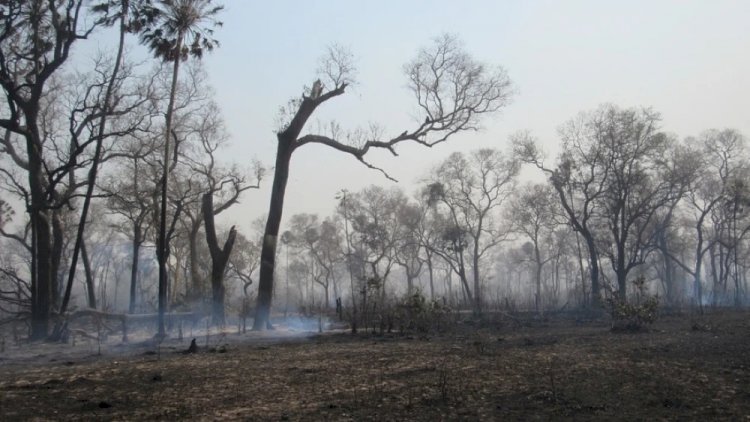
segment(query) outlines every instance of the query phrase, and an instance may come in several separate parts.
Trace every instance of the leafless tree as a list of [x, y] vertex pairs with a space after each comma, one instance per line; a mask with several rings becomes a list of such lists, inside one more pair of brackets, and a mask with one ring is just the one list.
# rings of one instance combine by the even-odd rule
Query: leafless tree
[[31, 265], [31, 291], [32, 339], [41, 339], [47, 336], [51, 307], [54, 272], [52, 266], [52, 232], [47, 174], [44, 162], [44, 135], [40, 113], [47, 84], [67, 60], [73, 44], [91, 33], [93, 26], [85, 26], [80, 16], [84, 1], [55, 2], [17, 0], [3, 3], [0, 18], [0, 82], [5, 98], [0, 127], [25, 139], [24, 148], [21, 152], [6, 141], [3, 145], [3, 153], [9, 154], [19, 167], [23, 168], [28, 178], [28, 209], [31, 225], [32, 260]]
[[[396, 246], [395, 244], [394, 258], [397, 264], [403, 268], [407, 283], [407, 294], [410, 295], [414, 293], [414, 280], [418, 278], [426, 261], [422, 256], [424, 233], [423, 231], [425, 214], [418, 205], [410, 203], [401, 203], [396, 211], [399, 225]], [[431, 280], [431, 298], [434, 298], [434, 288]]]
[[[473, 308], [478, 313], [482, 313], [481, 270], [481, 259], [493, 248], [508, 237], [509, 231], [499, 223], [500, 207], [513, 192], [521, 163], [513, 156], [504, 156], [500, 151], [492, 149], [478, 149], [467, 155], [460, 152], [454, 153], [433, 170], [429, 184], [429, 194], [431, 201], [443, 215], [443, 220], [446, 224], [443, 229], [444, 246], [434, 251], [448, 261], [460, 279], [467, 295], [473, 302]], [[469, 282], [466, 272], [467, 262], [470, 263], [473, 287], [469, 289]]]
[[478, 129], [480, 116], [498, 111], [508, 103], [511, 95], [510, 81], [502, 69], [492, 69], [476, 61], [467, 54], [460, 43], [454, 37], [444, 36], [436, 39], [432, 47], [420, 51], [415, 60], [405, 66], [410, 88], [424, 117], [420, 118], [415, 128], [392, 137], [382, 137], [382, 131], [373, 125], [369, 130], [357, 130], [345, 135], [333, 124], [330, 135], [302, 133], [306, 123], [320, 105], [343, 94], [353, 79], [353, 68], [349, 55], [336, 48], [330, 48], [321, 65], [324, 81], [316, 80], [312, 88], [285, 110], [289, 118], [283, 119], [277, 135], [277, 151], [270, 206], [263, 244], [259, 290], [254, 329], [261, 330], [268, 328], [272, 297], [276, 250], [291, 157], [295, 150], [309, 144], [321, 144], [350, 155], [371, 168], [377, 168], [364, 159], [371, 149], [385, 149], [396, 155], [395, 147], [402, 142], [411, 142], [430, 147], [447, 140], [450, 136], [458, 132]]
[[506, 216], [512, 225], [512, 231], [522, 235], [530, 244], [530, 259], [534, 263], [535, 303], [537, 312], [543, 313], [542, 296], [542, 271], [545, 265], [554, 259], [555, 255], [551, 253], [547, 254], [545, 246], [554, 244], [555, 229], [559, 223], [556, 218], [561, 214], [557, 209], [560, 205], [555, 196], [556, 194], [551, 186], [544, 184], [526, 184], [520, 188], [512, 199]]

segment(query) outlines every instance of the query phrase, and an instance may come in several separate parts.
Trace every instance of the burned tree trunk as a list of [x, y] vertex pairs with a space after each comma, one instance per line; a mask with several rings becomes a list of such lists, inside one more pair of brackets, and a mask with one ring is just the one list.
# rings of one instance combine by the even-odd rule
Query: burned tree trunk
[[92, 309], [96, 309], [96, 301], [95, 286], [93, 274], [91, 267], [91, 263], [90, 259], [85, 242], [86, 241], [81, 240], [81, 252], [84, 266], [87, 295], [87, 299], [88, 307]]
[[132, 243], [131, 279], [130, 282], [129, 313], [134, 314], [136, 309], [137, 279], [140, 249], [142, 243], [140, 226], [136, 224], [134, 227], [134, 235]]
[[233, 225], [222, 249], [219, 245], [215, 228], [213, 204], [213, 193], [206, 193], [202, 199], [202, 204], [206, 235], [208, 246], [212, 261], [212, 266], [211, 281], [213, 297], [212, 304], [212, 322], [216, 325], [224, 325], [225, 321], [224, 306], [224, 296], [225, 290], [223, 280], [224, 274], [236, 237], [236, 231]]
[[278, 149], [268, 217], [265, 229], [261, 252], [260, 274], [256, 313], [252, 330], [264, 330], [270, 326], [269, 319], [273, 293], [273, 277], [275, 264], [277, 240], [282, 216], [284, 197], [289, 174], [289, 165], [293, 149], [292, 142], [297, 137], [285, 137], [279, 134], [278, 139]]

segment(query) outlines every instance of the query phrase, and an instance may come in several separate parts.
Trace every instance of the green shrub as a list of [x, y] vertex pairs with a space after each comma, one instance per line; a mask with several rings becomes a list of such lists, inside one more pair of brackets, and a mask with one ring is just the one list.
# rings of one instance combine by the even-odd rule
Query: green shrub
[[628, 302], [616, 294], [611, 298], [606, 299], [605, 303], [612, 318], [612, 331], [638, 331], [655, 322], [658, 317], [658, 309], [660, 301], [658, 295], [650, 295], [645, 288], [645, 277], [641, 276], [633, 281], [637, 292], [634, 302]]
[[450, 308], [442, 304], [437, 300], [428, 301], [419, 290], [414, 293], [406, 296], [397, 303], [395, 309], [395, 316], [396, 324], [402, 332], [414, 331], [424, 333], [434, 331], [442, 331], [448, 328], [451, 320], [450, 316], [451, 312]]

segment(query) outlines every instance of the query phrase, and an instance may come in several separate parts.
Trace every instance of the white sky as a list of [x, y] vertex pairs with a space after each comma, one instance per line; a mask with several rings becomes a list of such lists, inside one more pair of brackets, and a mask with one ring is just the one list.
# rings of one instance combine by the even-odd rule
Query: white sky
[[[243, 164], [255, 157], [272, 166], [275, 152], [274, 122], [278, 108], [314, 81], [317, 59], [333, 41], [348, 47], [357, 58], [359, 84], [344, 95], [325, 104], [316, 117], [324, 121], [335, 119], [349, 129], [373, 121], [387, 127], [386, 134], [394, 136], [413, 126], [410, 114], [414, 107], [401, 67], [434, 36], [447, 32], [458, 35], [475, 59], [505, 67], [519, 92], [512, 103], [500, 114], [487, 120], [483, 132], [465, 134], [433, 149], [402, 145], [399, 157], [374, 153], [371, 159], [399, 180], [408, 193], [413, 191], [416, 179], [450, 152], [488, 146], [506, 148], [508, 134], [528, 128], [543, 141], [547, 150], [556, 150], [556, 127], [577, 114], [609, 101], [624, 107], [650, 106], [663, 114], [663, 129], [683, 138], [710, 128], [735, 128], [750, 137], [750, 1], [418, 1], [266, 1], [224, 0], [223, 27], [215, 33], [222, 47], [203, 58], [232, 138], [224, 158]], [[343, 187], [354, 191], [368, 184], [390, 184], [380, 173], [367, 169], [351, 157], [321, 146], [308, 146], [294, 153], [284, 217], [300, 212], [332, 213], [335, 193]], [[271, 181], [269, 176], [261, 190], [246, 192], [240, 205], [221, 216], [222, 224], [237, 224], [248, 234], [252, 220], [266, 212]]]

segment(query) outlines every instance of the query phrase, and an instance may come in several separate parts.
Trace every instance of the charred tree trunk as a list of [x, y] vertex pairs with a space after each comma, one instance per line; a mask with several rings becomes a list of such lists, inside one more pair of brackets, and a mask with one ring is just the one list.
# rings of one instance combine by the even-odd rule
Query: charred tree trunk
[[61, 294], [62, 290], [61, 277], [61, 265], [64, 246], [64, 228], [58, 212], [56, 211], [52, 213], [52, 234], [53, 238], [52, 242], [51, 273], [51, 307], [54, 309], [61, 309]]
[[428, 267], [429, 282], [430, 290], [430, 298], [433, 302], [435, 300], [434, 287], [434, 275], [433, 268], [432, 255], [428, 250], [427, 254], [427, 258], [426, 262]]
[[[167, 308], [167, 296], [168, 284], [167, 261], [169, 257], [169, 240], [167, 234], [167, 193], [170, 165], [170, 139], [179, 71], [180, 57], [175, 57], [173, 64], [173, 69], [169, 101], [166, 114], [164, 143], [163, 164], [163, 172], [160, 184], [159, 230], [157, 248], [156, 252], [159, 270], [158, 295], [158, 336], [162, 338], [166, 336], [165, 315]], [[181, 32], [178, 36], [177, 45], [181, 47], [183, 35]]]
[[[107, 118], [110, 110], [110, 103], [115, 87], [116, 79], [120, 69], [124, 50], [124, 42], [127, 29], [127, 12], [129, 8], [129, 0], [123, 0], [121, 4], [120, 26], [118, 47], [113, 70], [108, 82], [105, 94], [103, 111], [99, 121], [98, 134], [91, 166], [87, 178], [87, 188], [83, 203], [69, 270], [67, 286], [72, 286], [75, 275], [79, 252], [83, 247], [83, 240], [86, 222], [101, 159]], [[60, 309], [61, 314], [66, 311], [70, 296], [70, 288], [66, 286], [66, 294]], [[89, 306], [95, 310], [95, 296], [93, 292], [93, 282], [89, 285]], [[90, 270], [87, 270], [87, 282], [89, 284]]]
[[207, 242], [212, 261], [212, 266], [211, 281], [213, 298], [212, 303], [212, 320], [213, 324], [223, 326], [225, 322], [224, 303], [225, 289], [223, 281], [225, 271], [236, 237], [236, 231], [234, 226], [231, 228], [223, 248], [219, 246], [215, 226], [213, 204], [213, 193], [206, 193], [202, 199], [202, 208], [204, 219]]
[[94, 279], [91, 267], [90, 258], [88, 254], [86, 245], [84, 241], [81, 241], [81, 251], [84, 267], [86, 285], [87, 289], [87, 293], [88, 307], [92, 309], [96, 309], [96, 303], [95, 286]]
[[46, 338], [48, 334], [50, 312], [52, 275], [51, 268], [50, 227], [46, 212], [34, 207], [34, 202], [32, 194], [32, 206], [30, 213], [33, 240], [32, 251], [32, 275], [31, 340], [41, 340]]
[[272, 302], [274, 270], [275, 266], [277, 242], [282, 215], [284, 199], [289, 173], [291, 156], [293, 151], [292, 144], [294, 137], [288, 138], [279, 133], [278, 138], [278, 144], [273, 183], [269, 208], [269, 212], [262, 244], [259, 283], [256, 312], [252, 330], [264, 330], [270, 327], [269, 317]]
[[201, 276], [198, 264], [197, 240], [199, 232], [200, 224], [196, 221], [192, 226], [188, 234], [189, 252], [190, 284], [188, 298], [190, 301], [197, 302], [203, 297], [203, 279]]
[[328, 99], [343, 93], [346, 85], [320, 96], [320, 92], [314, 93], [312, 97], [303, 96], [302, 102], [294, 116], [285, 129], [277, 134], [277, 150], [273, 181], [268, 215], [262, 244], [259, 283], [256, 310], [253, 326], [253, 330], [264, 330], [271, 327], [269, 320], [274, 288], [274, 273], [278, 235], [282, 216], [285, 193], [289, 175], [292, 154], [297, 145], [297, 139], [307, 121], [318, 106]]
[[26, 144], [28, 159], [28, 168], [30, 199], [29, 213], [32, 237], [31, 288], [32, 301], [31, 306], [31, 340], [40, 340], [46, 338], [48, 334], [52, 294], [51, 289], [53, 285], [51, 235], [50, 213], [46, 206], [41, 146], [40, 137], [37, 126], [38, 107], [31, 107], [24, 112], [29, 130], [26, 136]]
[[591, 300], [592, 310], [597, 307], [601, 300], [600, 294], [599, 271], [598, 253], [594, 241], [593, 236], [588, 231], [582, 234], [586, 243], [589, 254], [589, 270], [591, 281]]
[[137, 278], [139, 262], [139, 253], [142, 241], [141, 236], [141, 230], [139, 224], [134, 224], [134, 236], [132, 244], [132, 253], [131, 272], [130, 287], [129, 310], [129, 314], [134, 314], [136, 310], [137, 282]]
[[541, 315], [543, 314], [542, 297], [542, 274], [543, 264], [540, 251], [539, 250], [538, 241], [535, 237], [534, 242], [535, 264], [535, 285], [536, 289], [535, 300], [536, 311]]

